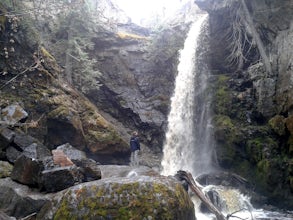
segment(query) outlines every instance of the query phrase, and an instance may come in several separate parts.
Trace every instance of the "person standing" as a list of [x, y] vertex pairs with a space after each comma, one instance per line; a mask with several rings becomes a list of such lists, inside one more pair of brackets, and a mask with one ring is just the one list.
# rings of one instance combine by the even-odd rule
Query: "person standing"
[[133, 166], [137, 166], [139, 165], [139, 161], [138, 154], [140, 150], [140, 145], [139, 141], [138, 132], [136, 131], [135, 130], [132, 134], [131, 138], [130, 139], [130, 148], [131, 152], [130, 165]]

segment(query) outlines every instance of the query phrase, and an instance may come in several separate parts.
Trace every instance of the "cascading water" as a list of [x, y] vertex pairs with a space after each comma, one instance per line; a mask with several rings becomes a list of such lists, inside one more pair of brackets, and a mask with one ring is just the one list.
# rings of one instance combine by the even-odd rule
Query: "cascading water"
[[[177, 171], [182, 170], [189, 171], [195, 178], [201, 174], [215, 171], [213, 152], [214, 145], [211, 133], [212, 128], [211, 124], [210, 109], [210, 97], [207, 91], [207, 82], [210, 75], [205, 58], [208, 46], [208, 37], [207, 33], [208, 27], [208, 16], [205, 14], [201, 14], [192, 25], [185, 42], [184, 47], [180, 55], [180, 61], [178, 67], [178, 73], [175, 83], [175, 90], [171, 102], [171, 109], [168, 118], [168, 127], [163, 151], [162, 170], [162, 175], [174, 175]], [[229, 216], [228, 220], [243, 219], [259, 219], [266, 220], [275, 219], [290, 220], [292, 216], [288, 218], [283, 214], [275, 212], [270, 212], [262, 210], [255, 210], [250, 203], [249, 198], [243, 195], [236, 189], [231, 189], [220, 186], [213, 186], [209, 185], [202, 188], [207, 194], [211, 194], [217, 197], [215, 204], [225, 215], [234, 214]], [[214, 215], [201, 212], [200, 202], [196, 197], [194, 200], [197, 219], [208, 220], [215, 219]]]
[[162, 164], [163, 169], [162, 174], [175, 174], [179, 169], [188, 170], [194, 176], [198, 175], [204, 171], [211, 171], [213, 145], [210, 136], [210, 131], [209, 102], [207, 98], [206, 89], [207, 81], [209, 74], [206, 62], [202, 62], [202, 56], [205, 51], [201, 49], [207, 48], [206, 41], [203, 40], [206, 32], [208, 16], [205, 14], [201, 14], [191, 27], [180, 55], [180, 61], [178, 67], [178, 73], [175, 84], [175, 91], [171, 101], [171, 110], [168, 119], [168, 127], [165, 144], [163, 149], [164, 153]]

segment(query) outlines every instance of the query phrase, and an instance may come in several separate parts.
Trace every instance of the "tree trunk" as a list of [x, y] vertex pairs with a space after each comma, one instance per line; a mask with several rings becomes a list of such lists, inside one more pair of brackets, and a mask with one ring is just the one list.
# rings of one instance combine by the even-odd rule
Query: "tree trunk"
[[241, 0], [241, 4], [242, 4], [245, 16], [245, 17], [247, 20], [248, 24], [251, 29], [252, 33], [252, 35], [255, 41], [259, 51], [261, 57], [267, 72], [270, 74], [272, 74], [272, 70], [271, 66], [270, 61], [266, 53], [265, 48], [261, 39], [254, 25], [254, 23], [251, 16], [246, 4], [245, 0]]
[[179, 177], [187, 182], [190, 188], [198, 197], [207, 207], [212, 213], [216, 215], [217, 220], [227, 220], [227, 218], [221, 213], [217, 207], [215, 207], [208, 197], [204, 194], [199, 186], [193, 178], [191, 174], [185, 171], [180, 171], [182, 170], [178, 171], [176, 175], [180, 176]]
[[65, 71], [66, 79], [69, 84], [72, 85], [73, 82], [72, 77], [72, 59], [69, 54], [70, 54], [72, 45], [71, 45], [70, 41], [71, 42], [72, 35], [71, 31], [71, 27], [69, 27], [68, 35], [67, 50], [66, 49]]

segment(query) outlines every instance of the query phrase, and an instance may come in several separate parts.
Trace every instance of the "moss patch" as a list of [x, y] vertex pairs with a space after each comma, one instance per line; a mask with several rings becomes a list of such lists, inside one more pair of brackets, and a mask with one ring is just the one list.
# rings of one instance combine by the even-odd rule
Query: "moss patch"
[[13, 167], [12, 165], [7, 162], [3, 161], [0, 161], [0, 178], [9, 177], [12, 171]]
[[166, 185], [158, 182], [146, 182], [142, 183], [136, 182], [131, 182], [122, 184], [114, 182], [112, 182], [102, 186], [85, 186], [77, 190], [70, 190], [62, 199], [53, 219], [91, 219], [106, 218], [118, 220], [127, 220], [131, 219], [136, 220], [152, 217], [152, 219], [179, 219], [187, 213], [193, 213], [193, 205], [186, 192], [180, 184], [173, 185], [174, 188], [170, 188]]
[[48, 58], [55, 61], [55, 58], [43, 47], [40, 48], [41, 53], [44, 58]]
[[269, 123], [269, 125], [275, 133], [276, 133], [280, 136], [286, 135], [285, 134], [285, 119], [284, 117], [280, 115], [277, 115], [275, 116], [269, 120], [268, 125]]
[[215, 84], [215, 90], [214, 107], [216, 114], [225, 114], [231, 110], [231, 103], [232, 97], [230, 91], [228, 87], [228, 80], [231, 78], [225, 75], [220, 75], [218, 78], [217, 82]]
[[262, 160], [267, 159], [273, 156], [274, 152], [274, 150], [278, 148], [278, 146], [276, 142], [272, 139], [268, 137], [258, 137], [254, 139], [252, 139], [247, 141], [247, 152], [250, 158], [251, 158], [251, 162], [256, 163], [257, 163]]

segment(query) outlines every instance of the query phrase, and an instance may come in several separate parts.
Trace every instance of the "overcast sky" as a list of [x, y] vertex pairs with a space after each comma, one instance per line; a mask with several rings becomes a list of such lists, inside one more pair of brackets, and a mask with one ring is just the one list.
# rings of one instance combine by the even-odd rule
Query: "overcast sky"
[[151, 16], [152, 16], [156, 13], [162, 15], [164, 12], [166, 16], [167, 16], [172, 13], [175, 9], [179, 7], [180, 2], [185, 2], [190, 0], [112, 0], [115, 2], [124, 10], [129, 17], [131, 17], [134, 22], [138, 22], [142, 19], [146, 19]]

